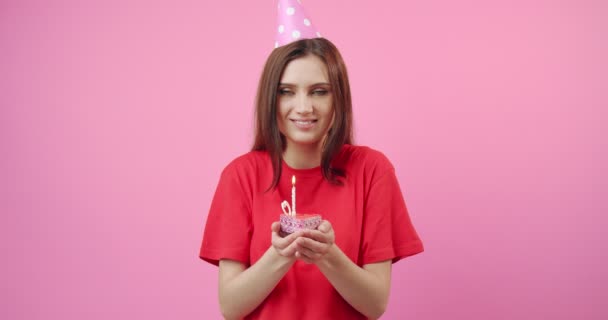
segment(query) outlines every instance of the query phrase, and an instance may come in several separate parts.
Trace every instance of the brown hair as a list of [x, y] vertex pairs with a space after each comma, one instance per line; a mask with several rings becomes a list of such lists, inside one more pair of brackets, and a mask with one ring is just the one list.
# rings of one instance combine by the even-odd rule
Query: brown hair
[[343, 183], [336, 177], [345, 175], [342, 169], [331, 167], [331, 162], [345, 144], [352, 144], [352, 107], [350, 87], [346, 67], [338, 49], [329, 40], [322, 38], [304, 39], [274, 49], [267, 60], [260, 79], [256, 98], [255, 117], [255, 138], [252, 150], [265, 151], [269, 153], [273, 168], [273, 180], [268, 190], [277, 186], [281, 173], [282, 153], [285, 147], [285, 138], [279, 130], [277, 122], [277, 94], [282, 73], [290, 61], [312, 54], [320, 58], [326, 64], [333, 97], [334, 121], [323, 146], [321, 161], [322, 173], [325, 179], [334, 184], [340, 185]]

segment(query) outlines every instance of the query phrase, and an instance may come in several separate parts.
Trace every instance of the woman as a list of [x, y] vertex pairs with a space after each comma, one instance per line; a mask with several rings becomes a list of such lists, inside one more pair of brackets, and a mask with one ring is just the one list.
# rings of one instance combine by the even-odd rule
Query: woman
[[[390, 285], [391, 264], [403, 258], [423, 251], [423, 246], [410, 220], [392, 165], [383, 154], [370, 148], [352, 145], [352, 118], [350, 89], [345, 65], [339, 52], [331, 42], [322, 38], [299, 40], [275, 49], [268, 58], [261, 77], [257, 94], [255, 141], [252, 151], [232, 161], [223, 171], [209, 213], [200, 253], [201, 258], [219, 266], [219, 297], [222, 314], [228, 319], [360, 319], [380, 317], [386, 309]], [[291, 175], [297, 176], [297, 207], [299, 213], [320, 213], [324, 219], [317, 230], [300, 231], [280, 238], [278, 218], [281, 212], [281, 202], [291, 197]]]

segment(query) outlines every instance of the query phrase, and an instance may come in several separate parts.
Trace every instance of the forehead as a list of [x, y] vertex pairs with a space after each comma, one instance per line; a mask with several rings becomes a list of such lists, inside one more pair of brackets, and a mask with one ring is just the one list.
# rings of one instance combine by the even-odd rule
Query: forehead
[[308, 55], [295, 59], [288, 63], [281, 78], [281, 83], [287, 83], [301, 85], [305, 85], [322, 82], [329, 82], [329, 79], [326, 65], [320, 58], [314, 55]]

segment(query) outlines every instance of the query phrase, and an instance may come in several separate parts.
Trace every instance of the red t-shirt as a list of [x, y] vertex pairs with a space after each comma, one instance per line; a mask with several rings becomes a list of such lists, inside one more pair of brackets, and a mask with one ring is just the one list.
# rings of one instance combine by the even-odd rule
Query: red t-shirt
[[[270, 226], [282, 214], [281, 203], [284, 199], [291, 203], [291, 176], [296, 175], [296, 205], [298, 213], [318, 213], [332, 224], [335, 234], [335, 244], [358, 266], [386, 260], [396, 261], [423, 251], [423, 246], [412, 224], [392, 165], [383, 154], [368, 147], [345, 145], [332, 163], [334, 168], [342, 168], [346, 175], [343, 186], [332, 185], [323, 178], [320, 167], [300, 170], [291, 168], [283, 162], [281, 178], [276, 189], [265, 192], [272, 182], [273, 172], [269, 156], [266, 152], [252, 151], [232, 161], [223, 171], [208, 215], [199, 257], [216, 265], [223, 259], [237, 260], [248, 266], [254, 264], [271, 245]], [[269, 295], [246, 319], [366, 319], [363, 315], [350, 306], [333, 287], [315, 265], [297, 261]]]

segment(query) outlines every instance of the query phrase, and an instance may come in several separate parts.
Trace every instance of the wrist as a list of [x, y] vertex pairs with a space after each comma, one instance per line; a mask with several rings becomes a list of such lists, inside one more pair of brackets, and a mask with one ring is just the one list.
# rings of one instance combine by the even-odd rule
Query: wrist
[[284, 256], [280, 254], [278, 250], [273, 246], [271, 245], [269, 249], [267, 250], [266, 255], [268, 255], [271, 261], [272, 261], [272, 265], [277, 266], [277, 269], [274, 271], [278, 271], [284, 268], [289, 268], [294, 264], [296, 260], [295, 256], [289, 257]]
[[331, 268], [336, 265], [336, 263], [339, 259], [340, 254], [341, 252], [338, 246], [337, 246], [334, 242], [329, 248], [327, 252], [316, 262], [317, 266], [321, 268]]

